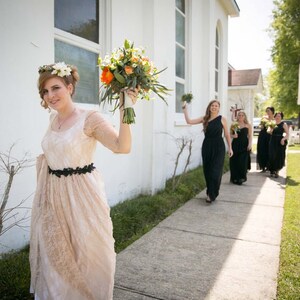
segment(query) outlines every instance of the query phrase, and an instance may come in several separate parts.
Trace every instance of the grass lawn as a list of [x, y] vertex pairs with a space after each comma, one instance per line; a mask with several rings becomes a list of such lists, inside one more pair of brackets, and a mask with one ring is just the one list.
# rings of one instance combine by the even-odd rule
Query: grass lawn
[[300, 152], [300, 144], [296, 144], [292, 145], [289, 145], [289, 148], [287, 149], [292, 150], [297, 150], [298, 151], [299, 150]]
[[[280, 264], [278, 280], [277, 298], [278, 300], [289, 299], [300, 299], [300, 153], [289, 153], [287, 160], [288, 161], [287, 168], [287, 181], [284, 210], [284, 217], [282, 231], [282, 235], [280, 257]], [[299, 144], [296, 148], [293, 147], [289, 147], [290, 150], [300, 150]]]

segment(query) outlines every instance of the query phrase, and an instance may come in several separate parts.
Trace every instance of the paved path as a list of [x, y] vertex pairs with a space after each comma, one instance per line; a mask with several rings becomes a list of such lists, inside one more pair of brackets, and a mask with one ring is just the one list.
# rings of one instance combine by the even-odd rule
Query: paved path
[[196, 196], [149, 232], [123, 251], [117, 257], [117, 266], [115, 279], [114, 300], [157, 299], [165, 300], [238, 299], [260, 299], [267, 300], [276, 298], [277, 279], [285, 187], [286, 169], [281, 170], [279, 178], [270, 178], [267, 173], [261, 173], [254, 171], [256, 167], [253, 162], [252, 171], [248, 175], [248, 181], [241, 186], [236, 186], [229, 183], [229, 172], [223, 176], [220, 195], [214, 203], [210, 205], [205, 203], [205, 190]]

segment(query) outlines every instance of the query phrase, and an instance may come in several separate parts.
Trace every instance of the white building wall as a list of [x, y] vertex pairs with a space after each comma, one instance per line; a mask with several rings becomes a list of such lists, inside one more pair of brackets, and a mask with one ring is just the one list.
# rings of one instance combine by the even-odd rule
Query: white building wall
[[[196, 168], [201, 162], [201, 146], [203, 138], [202, 125], [192, 127], [185, 124], [182, 114], [175, 114], [175, 0], [111, 0], [110, 5], [111, 12], [108, 16], [110, 25], [107, 29], [109, 35], [107, 49], [111, 50], [122, 44], [125, 38], [134, 41], [136, 46], [144, 45], [146, 52], [159, 69], [169, 67], [160, 76], [160, 81], [173, 90], [168, 98], [168, 107], [159, 99], [149, 102], [142, 100], [136, 104], [136, 125], [132, 126], [133, 139], [132, 152], [127, 155], [116, 155], [99, 144], [94, 163], [102, 174], [105, 182], [108, 201], [111, 206], [121, 201], [135, 196], [141, 193], [154, 193], [164, 187], [166, 179], [170, 178], [174, 169], [174, 161], [178, 151], [174, 138], [185, 136], [194, 139], [190, 168]], [[0, 151], [4, 152], [16, 141], [14, 156], [22, 158], [24, 152], [29, 152], [34, 159], [41, 151], [40, 143], [48, 125], [48, 112], [39, 106], [40, 101], [36, 85], [38, 66], [54, 62], [54, 1], [26, 0], [28, 1], [12, 0], [8, 1], [0, 0], [0, 37], [1, 43], [0, 52], [1, 70], [0, 74], [1, 90], [0, 113]], [[191, 21], [189, 29], [189, 89], [194, 95], [195, 99], [190, 108], [191, 117], [198, 117], [204, 114], [207, 104], [212, 98], [214, 86], [214, 57], [215, 31], [218, 21], [222, 28], [222, 80], [221, 84], [222, 102], [222, 110], [226, 101], [227, 79], [227, 16], [218, 0], [190, 0], [189, 17]], [[13, 184], [9, 201], [9, 207], [17, 205], [20, 201], [34, 192], [36, 179], [35, 168], [31, 167], [16, 176]], [[22, 247], [29, 241], [29, 228], [25, 231], [15, 228], [0, 238], [0, 243], [8, 248], [2, 246], [1, 251]], [[114, 126], [118, 127], [118, 112], [115, 116], [106, 113], [105, 116]], [[5, 174], [0, 172], [0, 187], [2, 192], [6, 182]], [[187, 154], [187, 150], [179, 164], [178, 173], [182, 172]], [[99, 109], [94, 105], [87, 105], [79, 104], [82, 108]], [[32, 200], [32, 195], [26, 203], [30, 208]]]
[[[8, 1], [0, 0], [0, 37], [1, 45], [0, 50], [1, 70], [0, 75], [1, 89], [0, 112], [0, 152], [6, 152], [12, 144], [16, 143], [12, 156], [22, 159], [26, 151], [34, 158], [41, 152], [40, 142], [48, 122], [48, 113], [39, 106], [39, 98], [36, 87], [38, 66], [54, 59], [53, 39], [48, 38], [53, 36], [53, 1], [42, 1], [36, 0], [20, 1], [16, 0]], [[14, 179], [7, 208], [14, 207], [23, 199], [31, 195], [35, 189], [35, 167], [26, 169]], [[23, 246], [28, 241], [29, 233], [29, 228], [23, 230], [15, 227], [0, 237], [0, 250], [4, 251]], [[7, 180], [6, 173], [0, 172], [0, 193], [2, 196]], [[31, 207], [31, 196], [24, 205]], [[19, 210], [21, 216], [25, 210]]]
[[[258, 91], [256, 87], [255, 86], [249, 87], [251, 86], [242, 86], [240, 87], [229, 87], [228, 92], [228, 107], [235, 106], [236, 104], [238, 109], [243, 109], [245, 112], [247, 116], [249, 122], [252, 123], [253, 118], [254, 114], [254, 100], [255, 96]], [[232, 112], [228, 111], [228, 117], [231, 118], [231, 113]]]

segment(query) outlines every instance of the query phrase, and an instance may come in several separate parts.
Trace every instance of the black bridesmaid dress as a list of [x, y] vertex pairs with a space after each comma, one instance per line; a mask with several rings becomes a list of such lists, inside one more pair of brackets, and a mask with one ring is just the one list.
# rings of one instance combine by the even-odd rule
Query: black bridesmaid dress
[[269, 147], [269, 169], [271, 173], [276, 175], [275, 177], [279, 176], [277, 174], [280, 169], [285, 165], [286, 149], [286, 143], [283, 145], [280, 143], [284, 133], [283, 122], [282, 122], [276, 126], [273, 130], [270, 140]]
[[202, 149], [203, 169], [207, 187], [206, 193], [209, 197], [211, 201], [215, 200], [219, 194], [219, 190], [221, 182], [223, 171], [224, 160], [225, 154], [225, 146], [222, 135], [223, 131], [223, 126], [221, 120], [223, 116], [219, 116], [209, 122], [208, 123], [205, 133], [205, 137], [203, 142]]
[[257, 164], [257, 169], [260, 170], [265, 171], [268, 169], [269, 165], [269, 144], [271, 135], [268, 133], [267, 132], [267, 127], [263, 127], [259, 133], [259, 134], [257, 142], [257, 154], [256, 158]]
[[245, 127], [240, 129], [237, 133], [238, 137], [233, 139], [232, 141], [232, 145], [233, 155], [230, 159], [230, 181], [235, 184], [239, 184], [239, 185], [246, 181], [247, 181], [247, 171], [249, 163], [249, 152], [247, 148], [249, 143], [248, 136], [248, 129], [249, 128]]

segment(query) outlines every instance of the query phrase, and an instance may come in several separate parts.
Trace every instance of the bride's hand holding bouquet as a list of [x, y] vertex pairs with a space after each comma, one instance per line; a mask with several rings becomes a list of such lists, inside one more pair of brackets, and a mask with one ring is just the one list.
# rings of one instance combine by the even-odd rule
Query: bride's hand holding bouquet
[[[170, 89], [159, 83], [158, 78], [159, 73], [163, 72], [165, 69], [158, 71], [152, 62], [144, 54], [144, 50], [141, 48], [135, 48], [132, 42], [125, 39], [124, 46], [117, 49], [110, 55], [106, 55], [104, 59], [99, 56], [98, 64], [102, 71], [101, 78], [102, 86], [100, 87], [105, 89], [101, 94], [101, 102], [105, 103], [106, 100], [110, 105], [114, 102], [113, 112], [118, 108], [123, 108], [124, 112], [123, 123], [131, 124], [135, 122], [135, 114], [131, 97], [128, 97], [128, 93], [130, 95], [131, 91], [138, 92], [139, 97], [150, 101], [150, 93], [153, 92], [165, 102], [166, 102], [164, 96], [168, 95]], [[124, 101], [120, 100], [120, 94], [123, 94]]]

